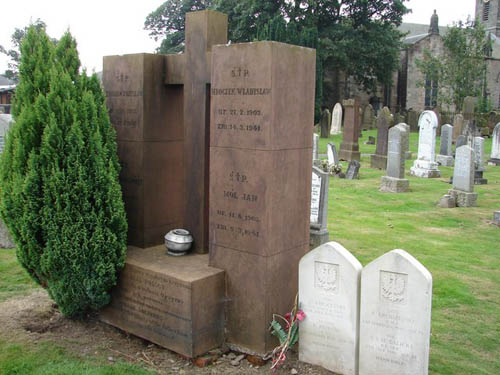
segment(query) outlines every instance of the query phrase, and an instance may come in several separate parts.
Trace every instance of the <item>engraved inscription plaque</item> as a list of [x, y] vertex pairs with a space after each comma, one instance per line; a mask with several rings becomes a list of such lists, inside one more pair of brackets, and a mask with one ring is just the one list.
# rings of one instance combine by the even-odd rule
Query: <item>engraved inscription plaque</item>
[[319, 223], [320, 198], [321, 192], [321, 176], [315, 173], [312, 173], [311, 196], [311, 208], [310, 219], [311, 223]]

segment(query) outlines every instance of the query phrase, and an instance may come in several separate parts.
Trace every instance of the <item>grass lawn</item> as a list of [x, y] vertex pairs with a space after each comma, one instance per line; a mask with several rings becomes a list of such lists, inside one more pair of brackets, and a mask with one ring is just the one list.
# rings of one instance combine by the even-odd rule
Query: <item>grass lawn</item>
[[[382, 193], [378, 190], [383, 172], [369, 168], [369, 157], [362, 157], [359, 180], [330, 179], [329, 224], [330, 240], [339, 242], [356, 256], [364, 265], [386, 252], [398, 248], [406, 250], [418, 259], [432, 274], [434, 283], [430, 369], [430, 375], [500, 375], [500, 228], [489, 224], [494, 210], [500, 210], [500, 167], [487, 166], [484, 175], [489, 185], [476, 186], [479, 207], [473, 208], [440, 209], [435, 205], [451, 186], [447, 182], [452, 173], [452, 167], [440, 167], [443, 177], [436, 179], [409, 178], [411, 191], [403, 194]], [[0, 375], [24, 374], [149, 374], [143, 368], [122, 363], [108, 364], [105, 357], [91, 356], [82, 359], [50, 342], [20, 344], [0, 338]], [[16, 262], [13, 250], [0, 250], [0, 302], [12, 297], [25, 295], [36, 288]], [[369, 135], [376, 136], [376, 131], [366, 131], [360, 141], [360, 151], [364, 154], [374, 153], [375, 145], [363, 145]], [[330, 141], [339, 146], [342, 136], [333, 136], [330, 140], [320, 139], [320, 153], [326, 153], [326, 144]], [[418, 134], [411, 133], [410, 147], [416, 156]], [[492, 140], [487, 138], [485, 156], [489, 158]], [[413, 161], [406, 161], [407, 173]], [[348, 164], [343, 163], [344, 172]]]

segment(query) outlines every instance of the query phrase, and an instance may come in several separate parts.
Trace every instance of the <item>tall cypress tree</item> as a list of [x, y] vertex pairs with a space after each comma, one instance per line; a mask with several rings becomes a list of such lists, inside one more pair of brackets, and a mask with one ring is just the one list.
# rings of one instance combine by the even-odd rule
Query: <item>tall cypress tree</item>
[[[66, 33], [55, 48], [51, 49], [50, 72], [47, 76], [48, 90], [39, 93], [33, 104], [20, 107], [19, 119], [29, 115], [36, 119], [42, 132], [38, 134], [38, 147], [30, 150], [24, 174], [19, 174], [15, 184], [10, 183], [15, 179], [1, 179], [0, 184], [2, 196], [9, 190], [19, 191], [12, 204], [0, 203], [0, 210], [9, 227], [16, 231], [17, 255], [21, 263], [35, 280], [46, 288], [63, 313], [70, 316], [79, 316], [90, 310], [96, 310], [109, 302], [109, 289], [116, 284], [118, 270], [123, 266], [125, 257], [127, 225], [118, 177], [119, 165], [116, 150], [116, 137], [107, 113], [104, 95], [96, 77], [87, 77], [86, 73], [80, 74], [76, 43], [70, 34]], [[2, 172], [17, 166], [9, 160], [17, 160], [24, 151], [23, 137], [18, 137], [15, 145], [9, 133], [7, 144], [12, 143], [8, 156], [2, 157]], [[22, 135], [26, 128], [16, 121], [15, 125], [19, 128], [15, 134]], [[10, 220], [15, 213], [19, 214], [16, 220]], [[24, 83], [28, 88], [30, 81]]]

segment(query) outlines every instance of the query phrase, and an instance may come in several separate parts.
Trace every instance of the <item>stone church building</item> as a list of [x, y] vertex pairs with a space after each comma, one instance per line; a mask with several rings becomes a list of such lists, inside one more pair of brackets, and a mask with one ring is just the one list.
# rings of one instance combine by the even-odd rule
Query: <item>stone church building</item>
[[[416, 66], [416, 60], [423, 58], [424, 50], [430, 50], [433, 55], [442, 55], [444, 51], [442, 36], [448, 31], [448, 27], [439, 25], [439, 18], [435, 11], [431, 16], [430, 24], [423, 24], [403, 23], [398, 30], [407, 33], [403, 42], [405, 46], [400, 55], [400, 70], [394, 74], [392, 87], [382, 87], [377, 94], [369, 94], [354, 85], [348, 78], [340, 82], [341, 89], [339, 93], [340, 100], [356, 96], [360, 98], [362, 107], [369, 103], [373, 105], [376, 110], [386, 105], [394, 112], [402, 112], [412, 109], [418, 111], [435, 107], [436, 101], [437, 83], [426, 81], [425, 78]], [[476, 0], [475, 17], [484, 24], [487, 32], [492, 42], [492, 50], [490, 56], [486, 57], [488, 70], [486, 80], [486, 92], [494, 108], [500, 108], [500, 0]], [[425, 87], [420, 86], [418, 82], [426, 82]]]

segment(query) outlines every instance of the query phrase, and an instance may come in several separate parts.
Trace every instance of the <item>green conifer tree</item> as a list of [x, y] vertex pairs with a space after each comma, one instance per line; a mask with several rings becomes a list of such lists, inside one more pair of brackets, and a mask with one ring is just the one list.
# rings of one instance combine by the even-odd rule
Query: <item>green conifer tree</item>
[[[66, 316], [80, 316], [89, 310], [97, 310], [109, 302], [109, 289], [116, 284], [118, 270], [123, 266], [125, 258], [127, 224], [118, 177], [119, 165], [116, 150], [116, 135], [110, 123], [102, 90], [96, 77], [87, 77], [86, 73], [80, 74], [76, 42], [67, 32], [52, 51], [48, 79], [48, 90], [38, 95], [33, 104], [22, 106], [18, 117], [23, 119], [27, 110], [43, 130], [37, 139], [39, 147], [30, 149], [24, 174], [18, 173], [16, 185], [2, 175], [9, 165], [12, 170], [23, 146], [23, 137], [18, 137], [17, 143], [10, 146], [10, 153], [2, 157], [0, 188], [2, 199], [8, 189], [19, 192], [12, 205], [0, 201], [0, 211], [7, 223], [14, 213], [20, 214], [16, 220], [12, 220], [9, 226], [15, 229], [18, 234], [15, 238], [18, 246], [18, 259], [36, 281], [45, 287]], [[16, 134], [21, 135], [25, 129], [21, 126]], [[21, 61], [20, 78], [22, 83], [23, 64]], [[10, 134], [6, 145], [12, 143]]]

